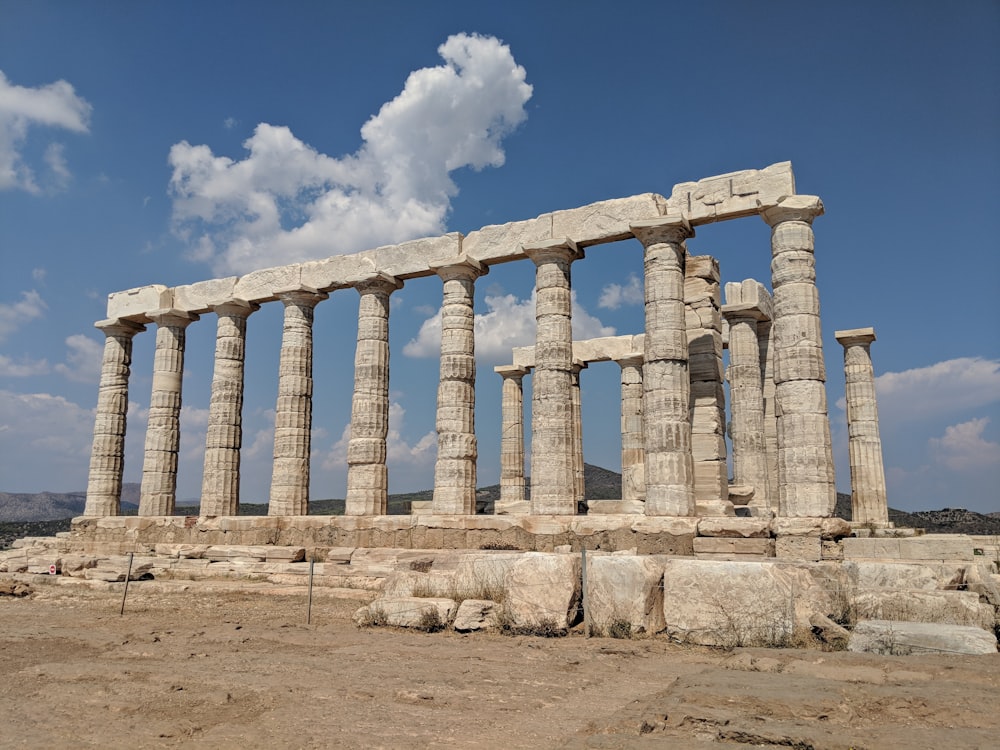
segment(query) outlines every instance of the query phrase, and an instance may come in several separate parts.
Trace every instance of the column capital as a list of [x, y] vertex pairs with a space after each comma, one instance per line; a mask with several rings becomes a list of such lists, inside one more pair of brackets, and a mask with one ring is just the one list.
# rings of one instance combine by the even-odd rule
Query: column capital
[[95, 322], [94, 326], [103, 332], [107, 336], [125, 335], [131, 337], [138, 333], [146, 330], [146, 325], [122, 318], [113, 318]]
[[191, 323], [200, 319], [198, 314], [174, 308], [164, 308], [147, 313], [147, 317], [159, 326], [170, 326], [185, 327]]
[[489, 272], [489, 267], [464, 253], [456, 258], [442, 263], [433, 263], [428, 267], [445, 281], [453, 279], [470, 279], [474, 280]]
[[772, 316], [768, 311], [763, 310], [758, 306], [752, 303], [734, 303], [721, 306], [721, 312], [724, 318], [732, 324], [735, 321], [746, 319], [751, 319], [755, 321], [760, 321], [771, 320]]
[[294, 285], [296, 286], [285, 287], [274, 290], [274, 296], [286, 305], [290, 304], [305, 305], [313, 307], [330, 296], [327, 293], [305, 285]]
[[233, 299], [210, 305], [213, 312], [219, 315], [233, 315], [245, 317], [260, 309], [260, 304], [240, 299]]
[[515, 365], [502, 365], [500, 366], [494, 366], [494, 372], [495, 372], [505, 379], [513, 377], [520, 378], [529, 373], [530, 368], [522, 367]]
[[630, 231], [645, 247], [661, 243], [679, 243], [694, 236], [695, 232], [688, 220], [683, 217], [677, 216], [675, 217], [663, 217], [656, 219], [638, 221], [630, 224]]
[[541, 241], [530, 245], [521, 246], [524, 254], [537, 265], [544, 262], [556, 260], [567, 260], [571, 262], [584, 258], [584, 251], [578, 247], [576, 243], [568, 238]]
[[787, 197], [775, 206], [760, 209], [760, 214], [763, 220], [773, 228], [778, 224], [789, 221], [798, 221], [810, 223], [817, 217], [824, 213], [824, 206], [819, 197], [806, 195], [793, 195]]
[[868, 345], [877, 339], [873, 327], [835, 331], [835, 339], [846, 348], [855, 345]]
[[357, 283], [355, 287], [359, 294], [382, 291], [389, 294], [403, 287], [403, 282], [396, 277], [381, 272], [377, 272]]

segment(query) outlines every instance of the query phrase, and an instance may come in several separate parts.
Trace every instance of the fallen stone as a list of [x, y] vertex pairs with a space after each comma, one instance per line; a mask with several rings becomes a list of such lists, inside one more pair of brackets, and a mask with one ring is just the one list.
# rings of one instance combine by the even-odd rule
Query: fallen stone
[[588, 559], [588, 603], [591, 626], [593, 634], [617, 637], [629, 637], [639, 634], [652, 635], [662, 630], [665, 624], [663, 613], [663, 560], [654, 556], [603, 556]]
[[976, 627], [955, 625], [877, 620], [861, 620], [855, 626], [850, 638], [848, 649], [853, 652], [866, 652], [887, 655], [906, 655], [922, 653], [993, 654], [997, 653], [997, 639], [993, 634]]
[[824, 615], [816, 613], [810, 616], [809, 620], [813, 633], [821, 640], [835, 650], [843, 650], [847, 648], [847, 644], [850, 637], [850, 632], [829, 618]]
[[857, 619], [920, 622], [924, 622], [992, 628], [995, 620], [995, 609], [990, 605], [981, 601], [978, 594], [969, 591], [892, 590], [884, 589], [857, 592], [850, 600]]
[[385, 625], [426, 630], [439, 630], [448, 625], [454, 615], [456, 606], [454, 600], [439, 598], [400, 597], [396, 598], [381, 598], [358, 610], [354, 617], [356, 623], [363, 625]]
[[457, 632], [468, 632], [492, 628], [496, 623], [496, 603], [490, 600], [465, 599], [459, 606], [453, 626]]

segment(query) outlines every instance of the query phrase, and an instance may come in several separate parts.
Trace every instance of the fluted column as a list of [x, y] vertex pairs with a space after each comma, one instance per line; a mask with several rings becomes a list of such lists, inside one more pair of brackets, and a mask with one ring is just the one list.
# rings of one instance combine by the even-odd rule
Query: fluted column
[[888, 523], [887, 495], [875, 389], [875, 378], [870, 353], [870, 345], [876, 339], [874, 329], [870, 327], [835, 332], [836, 338], [844, 348], [846, 385], [845, 390], [848, 426], [852, 498], [852, 521], [884, 525]]
[[115, 516], [120, 514], [128, 399], [128, 390], [133, 338], [136, 333], [146, 330], [144, 325], [120, 319], [100, 321], [94, 325], [106, 335], [92, 447], [85, 509], [84, 516]]
[[180, 438], [180, 414], [182, 403], [182, 384], [186, 328], [190, 323], [198, 319], [198, 315], [174, 309], [165, 309], [149, 314], [149, 318], [157, 324], [152, 387], [146, 435], [139, 512], [139, 516], [164, 516], [173, 514], [176, 498], [176, 479]]
[[815, 282], [814, 234], [810, 223], [823, 212], [822, 202], [815, 196], [792, 195], [776, 206], [762, 210], [761, 216], [772, 228], [772, 279], [774, 315], [772, 330], [776, 392], [777, 431], [778, 435], [779, 515], [794, 517], [827, 517], [833, 515], [836, 499], [833, 462], [825, 385], [825, 370], [819, 310], [819, 297]]
[[435, 514], [476, 514], [477, 461], [478, 453], [475, 429], [475, 383], [476, 379], [474, 321], [474, 289], [476, 279], [489, 269], [475, 260], [462, 256], [456, 263], [433, 268], [443, 281], [443, 302], [441, 310], [441, 352], [436, 421], [438, 440], [432, 508]]
[[581, 371], [587, 367], [586, 363], [580, 362], [574, 362], [571, 369], [571, 398], [573, 429], [573, 452], [574, 484], [575, 496], [578, 503], [584, 501], [586, 496], [583, 442], [582, 413], [582, 405], [580, 375]]
[[771, 344], [771, 335], [773, 327], [771, 320], [762, 320], [757, 323], [758, 344], [760, 352], [760, 365], [762, 381], [763, 414], [764, 426], [768, 495], [768, 507], [771, 512], [778, 512], [778, 452], [776, 403], [776, 387], [774, 379], [774, 348]]
[[212, 307], [218, 318], [215, 357], [206, 441], [200, 509], [202, 516], [231, 516], [239, 513], [240, 459], [242, 440], [242, 411], [244, 386], [245, 339], [248, 316], [260, 306], [243, 300], [234, 299]]
[[692, 516], [695, 512], [694, 482], [690, 414], [690, 389], [684, 295], [685, 239], [694, 235], [687, 222], [679, 217], [633, 223], [631, 230], [644, 246], [645, 328], [645, 361], [643, 375], [643, 394], [646, 489], [646, 514], [662, 516]]
[[621, 368], [621, 443], [622, 489], [621, 500], [628, 502], [645, 502], [645, 461], [642, 402], [643, 398], [642, 373], [643, 359], [641, 354], [616, 361]]
[[346, 515], [384, 515], [387, 511], [388, 472], [386, 463], [389, 410], [389, 295], [403, 284], [393, 277], [381, 274], [356, 286], [360, 296], [350, 440], [348, 447], [348, 462]]
[[276, 405], [273, 465], [268, 516], [308, 515], [312, 415], [313, 369], [313, 326], [315, 306], [329, 295], [311, 288], [300, 287], [275, 293], [284, 306], [284, 319], [279, 365], [278, 393]]
[[730, 386], [731, 412], [731, 429], [733, 452], [733, 472], [735, 484], [754, 487], [754, 494], [750, 503], [751, 507], [769, 508], [770, 490], [767, 475], [767, 451], [765, 430], [760, 348], [757, 327], [758, 321], [767, 319], [767, 313], [752, 303], [726, 304], [721, 310], [729, 323], [729, 363], [727, 374]]
[[523, 379], [529, 370], [516, 366], [498, 366], [493, 369], [502, 377], [502, 402], [500, 490], [500, 497], [495, 506], [495, 513], [501, 514], [520, 513], [528, 511], [523, 507], [527, 499], [524, 465]]
[[572, 515], [577, 513], [572, 400], [571, 388], [572, 348], [571, 262], [583, 256], [574, 243], [567, 239], [524, 248], [525, 254], [536, 264], [536, 322], [535, 367], [532, 389], [531, 513], [536, 514], [553, 514]]

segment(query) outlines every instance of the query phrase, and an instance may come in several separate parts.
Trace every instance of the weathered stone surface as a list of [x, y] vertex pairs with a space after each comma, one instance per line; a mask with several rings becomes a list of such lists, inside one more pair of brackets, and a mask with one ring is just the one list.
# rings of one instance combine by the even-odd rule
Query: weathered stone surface
[[696, 182], [686, 182], [675, 185], [667, 204], [665, 214], [669, 216], [678, 215], [683, 216], [693, 225], [752, 215], [758, 212], [761, 207], [775, 205], [784, 198], [795, 193], [794, 177], [791, 162], [781, 162], [760, 170], [746, 170], [702, 179]]
[[842, 519], [834, 517], [826, 518], [792, 518], [776, 517], [770, 522], [773, 535], [817, 535], [826, 540], [834, 540], [849, 536], [851, 532], [851, 525]]
[[158, 310], [173, 307], [173, 290], [163, 285], [155, 284], [113, 293], [108, 296], [107, 313], [108, 319], [126, 319], [141, 323], [148, 322], [148, 313]]
[[465, 599], [460, 603], [453, 625], [454, 630], [461, 632], [468, 632], [492, 628], [496, 626], [496, 603], [490, 600]]
[[354, 621], [360, 625], [388, 625], [398, 627], [426, 629], [438, 629], [449, 624], [456, 610], [456, 604], [452, 599], [407, 597], [388, 598], [382, 597], [355, 612]]
[[770, 523], [769, 519], [725, 517], [701, 518], [698, 524], [698, 535], [704, 537], [737, 537], [742, 538], [761, 537], [765, 538], [770, 537]]
[[829, 618], [819, 613], [811, 615], [809, 621], [814, 634], [830, 646], [835, 650], [841, 650], [846, 649], [850, 636], [850, 632]]
[[88, 580], [97, 580], [109, 582], [124, 582], [127, 575], [130, 581], [138, 580], [148, 575], [154, 567], [155, 560], [147, 558], [135, 558], [132, 562], [131, 571], [129, 571], [129, 559], [117, 557], [112, 559], [101, 559], [96, 566], [84, 570], [84, 578]]
[[922, 561], [973, 561], [974, 542], [969, 536], [960, 535], [929, 534], [924, 536], [903, 538], [858, 538], [848, 537], [843, 540], [844, 554], [845, 559], [876, 559]]
[[775, 540], [775, 557], [782, 559], [818, 561], [822, 558], [822, 541], [820, 535], [776, 535]]
[[774, 541], [768, 538], [718, 537], [696, 537], [693, 541], [694, 554], [698, 557], [716, 556], [727, 559], [745, 556], [760, 557], [774, 557], [775, 550]]
[[613, 555], [588, 557], [587, 574], [589, 616], [593, 632], [598, 635], [615, 635], [622, 638], [622, 630], [626, 634], [655, 634], [664, 628], [663, 605], [663, 561], [655, 556], [634, 557]]
[[991, 605], [980, 602], [979, 595], [968, 591], [933, 591], [922, 589], [904, 590], [875, 589], [866, 591], [861, 591], [852, 597], [851, 603], [857, 618], [899, 621], [945, 623], [974, 626], [991, 630], [995, 620], [995, 610]]
[[998, 641], [994, 635], [979, 628], [967, 626], [879, 620], [861, 620], [855, 626], [848, 645], [849, 651], [896, 655], [904, 655], [922, 653], [968, 654], [996, 654]]

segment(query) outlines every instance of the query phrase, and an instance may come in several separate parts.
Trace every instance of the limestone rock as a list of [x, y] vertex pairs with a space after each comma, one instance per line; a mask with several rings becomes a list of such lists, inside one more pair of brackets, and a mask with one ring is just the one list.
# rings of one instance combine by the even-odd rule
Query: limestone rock
[[997, 639], [993, 634], [979, 628], [969, 626], [878, 620], [862, 620], [857, 623], [851, 635], [848, 647], [849, 651], [897, 655], [905, 655], [921, 653], [971, 654], [995, 654], [997, 650]]
[[991, 605], [980, 602], [979, 595], [973, 592], [965, 591], [887, 590], [863, 591], [852, 597], [852, 606], [858, 618], [894, 621], [946, 623], [950, 624], [992, 628], [995, 620], [995, 611]]
[[[438, 598], [396, 597], [394, 598], [380, 598], [356, 612], [354, 619], [360, 624], [384, 625], [431, 630], [441, 629], [450, 622], [455, 612], [456, 604], [452, 599]], [[367, 610], [367, 621], [363, 613]]]
[[662, 581], [663, 583], [663, 560], [654, 556], [615, 556], [588, 557], [588, 601], [590, 620], [594, 633], [598, 635], [655, 634], [664, 628]]
[[846, 649], [850, 636], [850, 632], [829, 618], [824, 615], [816, 613], [809, 617], [809, 621], [814, 634], [836, 650], [842, 650]]
[[453, 626], [457, 632], [468, 632], [492, 628], [496, 623], [496, 603], [490, 600], [465, 599], [459, 606]]

